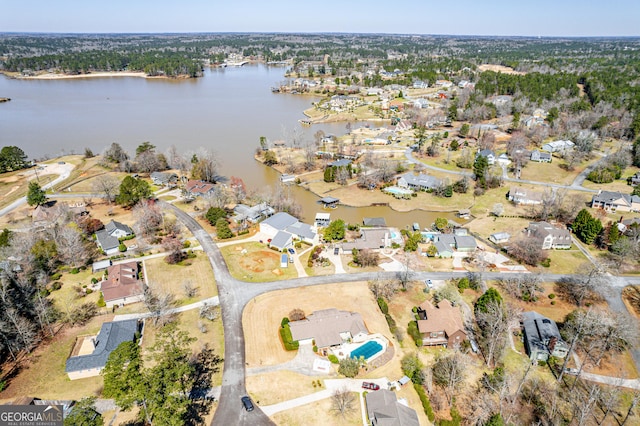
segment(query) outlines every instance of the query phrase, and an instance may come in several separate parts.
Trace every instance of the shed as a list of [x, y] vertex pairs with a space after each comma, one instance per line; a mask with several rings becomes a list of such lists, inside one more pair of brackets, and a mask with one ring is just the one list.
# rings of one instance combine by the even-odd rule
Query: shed
[[402, 377], [398, 380], [398, 383], [402, 386], [403, 386], [411, 381], [411, 379], [407, 376], [406, 375]]
[[510, 238], [510, 234], [506, 232], [498, 232], [500, 233], [495, 233], [490, 235], [489, 238], [490, 241], [496, 244], [499, 244], [508, 242]]
[[105, 260], [99, 261], [98, 262], [94, 262], [92, 266], [92, 272], [94, 273], [106, 269], [112, 265], [112, 261], [109, 259]]

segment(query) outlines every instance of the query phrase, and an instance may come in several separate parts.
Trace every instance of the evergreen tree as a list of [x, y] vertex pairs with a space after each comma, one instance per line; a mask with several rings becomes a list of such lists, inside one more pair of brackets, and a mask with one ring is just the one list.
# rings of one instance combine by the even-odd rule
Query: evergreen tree
[[221, 239], [225, 239], [232, 238], [234, 235], [230, 228], [228, 223], [226, 219], [221, 217], [215, 223], [217, 236]]
[[74, 404], [72, 409], [68, 416], [64, 419], [63, 426], [102, 426], [104, 423], [102, 415], [95, 410], [94, 406], [96, 398], [94, 397], [86, 397]]
[[323, 236], [326, 241], [339, 241], [344, 239], [345, 235], [345, 224], [342, 219], [338, 219], [331, 222], [328, 227], [324, 231]]
[[39, 206], [46, 203], [47, 201], [46, 193], [45, 192], [36, 181], [30, 181], [28, 188], [27, 199], [27, 203], [31, 206]]
[[486, 173], [488, 169], [489, 165], [488, 164], [488, 160], [485, 156], [479, 155], [476, 159], [473, 166], [474, 172], [476, 180], [483, 189], [486, 185]]
[[150, 198], [153, 195], [149, 184], [145, 181], [141, 179], [137, 179], [130, 176], [126, 176], [121, 183], [119, 193], [116, 199], [117, 203], [126, 207], [130, 207], [136, 204], [141, 200]]
[[13, 146], [4, 146], [0, 151], [0, 173], [18, 170], [27, 167], [28, 163], [26, 160], [27, 158], [26, 154], [19, 147]]
[[224, 209], [216, 207], [210, 207], [205, 215], [205, 218], [208, 220], [211, 225], [215, 225], [220, 218], [225, 218], [227, 217], [227, 213]]
[[496, 289], [492, 287], [487, 290], [476, 302], [474, 308], [474, 312], [487, 312], [487, 307], [492, 301], [500, 305], [503, 301], [502, 297]]
[[574, 232], [580, 240], [587, 244], [592, 244], [597, 236], [602, 232], [603, 228], [601, 221], [593, 217], [586, 209], [582, 209], [578, 214], [575, 219], [572, 226]]

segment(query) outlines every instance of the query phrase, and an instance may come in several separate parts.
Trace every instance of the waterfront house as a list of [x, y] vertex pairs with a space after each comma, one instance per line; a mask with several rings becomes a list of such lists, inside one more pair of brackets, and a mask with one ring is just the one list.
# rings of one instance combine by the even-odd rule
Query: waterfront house
[[591, 206], [593, 208], [601, 208], [608, 212], [614, 212], [618, 211], [627, 212], [631, 211], [636, 212], [640, 211], [640, 197], [635, 195], [630, 195], [618, 192], [600, 190], [597, 194], [593, 195]]
[[391, 246], [391, 236], [389, 228], [362, 228], [360, 231], [360, 237], [354, 240], [354, 241], [342, 243], [342, 251], [350, 253], [354, 248], [358, 250], [368, 249], [371, 250], [380, 250]]
[[532, 362], [541, 361], [546, 361], [551, 356], [559, 358], [564, 358], [567, 354], [569, 349], [567, 343], [562, 339], [557, 326], [554, 321], [541, 315], [534, 311], [522, 313], [522, 324], [524, 332], [524, 342], [526, 352]]
[[429, 175], [425, 174], [420, 174], [416, 175], [412, 172], [408, 172], [398, 178], [397, 182], [397, 186], [404, 188], [409, 188], [415, 191], [427, 191], [435, 189], [441, 185], [441, 180]]
[[107, 270], [107, 275], [100, 285], [101, 290], [107, 308], [111, 308], [114, 306], [121, 306], [132, 303], [140, 302], [144, 300], [144, 283], [138, 279], [139, 273], [139, 265], [137, 261], [132, 261], [111, 266]]
[[313, 227], [300, 221], [287, 213], [283, 212], [279, 212], [259, 223], [260, 225], [260, 232], [265, 235], [265, 238], [272, 240], [270, 244], [280, 250], [287, 248], [292, 244], [294, 239], [298, 239], [311, 244], [317, 243], [317, 233]]
[[531, 222], [526, 230], [527, 237], [532, 237], [540, 239], [541, 243], [541, 247], [543, 250], [554, 249], [570, 249], [572, 242], [570, 232], [566, 229], [556, 227], [547, 222], [541, 221], [543, 222]]
[[453, 306], [449, 300], [443, 298], [435, 307], [431, 302], [426, 301], [419, 305], [417, 309], [418, 321], [417, 320], [418, 329], [422, 337], [422, 346], [444, 346], [449, 348], [453, 348], [463, 343], [467, 338], [459, 306]]
[[320, 212], [315, 215], [314, 225], [318, 228], [328, 227], [331, 221], [330, 217], [330, 213], [326, 213]]
[[100, 375], [108, 360], [110, 355], [121, 343], [128, 342], [134, 342], [138, 334], [142, 332], [142, 322], [136, 318], [130, 320], [109, 322], [103, 323], [97, 336], [85, 338], [78, 350], [78, 354], [74, 356], [69, 357], [66, 362], [65, 370], [70, 380], [73, 380], [96, 376]]
[[185, 191], [188, 197], [206, 196], [211, 195], [215, 190], [215, 185], [211, 183], [200, 180], [189, 180], [185, 187]]
[[156, 172], [152, 172], [150, 175], [152, 182], [156, 185], [162, 186], [166, 186], [172, 188], [177, 185], [178, 178], [177, 174], [173, 173]]
[[372, 426], [419, 426], [420, 424], [416, 411], [409, 407], [405, 401], [401, 402], [397, 400], [396, 393], [390, 390], [383, 389], [373, 392], [368, 392], [365, 397], [367, 410], [367, 414]]
[[250, 207], [244, 204], [237, 204], [234, 208], [234, 213], [237, 215], [233, 218], [236, 223], [240, 223], [244, 221], [247, 221], [251, 223], [256, 223], [265, 218], [269, 217], [275, 213], [275, 210], [265, 202], [263, 202]]

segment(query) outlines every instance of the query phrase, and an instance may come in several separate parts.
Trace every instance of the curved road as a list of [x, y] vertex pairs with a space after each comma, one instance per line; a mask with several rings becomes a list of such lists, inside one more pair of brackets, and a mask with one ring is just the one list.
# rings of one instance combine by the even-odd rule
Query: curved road
[[[254, 411], [248, 413], [243, 409], [240, 398], [246, 394], [245, 373], [245, 348], [242, 324], [242, 312], [247, 303], [259, 295], [272, 291], [340, 282], [352, 282], [373, 280], [379, 277], [390, 278], [397, 276], [397, 272], [374, 272], [306, 277], [266, 283], [249, 283], [237, 280], [231, 276], [219, 249], [212, 239], [197, 221], [185, 212], [167, 202], [160, 202], [163, 208], [171, 210], [176, 216], [193, 234], [209, 257], [217, 283], [223, 322], [225, 346], [223, 380], [220, 401], [213, 420], [214, 425], [273, 425], [271, 421], [260, 409], [257, 405]], [[606, 298], [612, 300], [614, 310], [618, 310], [621, 290], [628, 284], [640, 284], [640, 277], [617, 277], [610, 281], [614, 295], [610, 295]], [[413, 279], [428, 279], [444, 280], [466, 276], [467, 272], [414, 272]], [[483, 279], [495, 280], [505, 276], [502, 272], [483, 273]], [[545, 281], [555, 281], [571, 275], [555, 274], [545, 274]]]

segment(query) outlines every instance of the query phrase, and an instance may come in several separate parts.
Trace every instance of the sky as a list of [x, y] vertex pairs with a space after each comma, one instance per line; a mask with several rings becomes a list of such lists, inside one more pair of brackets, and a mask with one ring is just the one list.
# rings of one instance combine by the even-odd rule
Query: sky
[[109, 33], [210, 32], [321, 32], [520, 36], [640, 36], [640, 0], [541, 0], [531, 1], [509, 0], [461, 0], [449, 2], [429, 0], [324, 0], [316, 2], [285, 0], [83, 0], [0, 0], [0, 32]]

